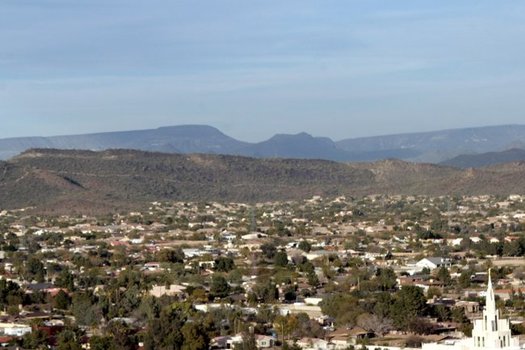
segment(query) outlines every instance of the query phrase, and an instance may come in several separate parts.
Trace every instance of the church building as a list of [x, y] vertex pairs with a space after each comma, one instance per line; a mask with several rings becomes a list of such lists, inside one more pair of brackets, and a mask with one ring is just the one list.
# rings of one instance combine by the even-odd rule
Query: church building
[[481, 319], [474, 320], [472, 333], [472, 337], [454, 341], [448, 341], [445, 343], [431, 343], [423, 344], [422, 349], [425, 350], [494, 350], [498, 349], [517, 350], [521, 349], [519, 343], [518, 337], [511, 337], [510, 320], [501, 318], [500, 313], [496, 306], [495, 297], [489, 270], [488, 279], [488, 283], [486, 295], [486, 305]]

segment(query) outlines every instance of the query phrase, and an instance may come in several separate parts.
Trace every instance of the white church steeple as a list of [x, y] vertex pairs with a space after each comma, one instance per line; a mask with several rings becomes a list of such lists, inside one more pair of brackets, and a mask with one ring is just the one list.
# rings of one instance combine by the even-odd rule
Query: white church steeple
[[495, 298], [493, 287], [491, 279], [491, 269], [489, 269], [488, 272], [488, 279], [486, 295], [486, 299], [485, 308], [486, 312], [491, 314], [493, 315], [497, 315], [497, 312]]
[[472, 333], [472, 338], [475, 348], [482, 349], [497, 349], [512, 348], [516, 345], [511, 337], [510, 323], [508, 319], [500, 319], [499, 311], [496, 306], [495, 295], [492, 283], [491, 275], [491, 271], [489, 268], [488, 275], [488, 280], [487, 284], [485, 310], [484, 308], [482, 319], [474, 321], [474, 327]]
[[474, 320], [473, 324], [472, 337], [463, 339], [459, 341], [446, 344], [434, 343], [423, 344], [422, 350], [497, 350], [501, 349], [510, 350], [520, 350], [519, 337], [511, 337], [510, 323], [510, 319], [501, 319], [499, 311], [496, 306], [495, 293], [493, 288], [490, 269], [489, 268], [486, 293], [485, 297], [486, 303], [482, 314], [482, 318]]

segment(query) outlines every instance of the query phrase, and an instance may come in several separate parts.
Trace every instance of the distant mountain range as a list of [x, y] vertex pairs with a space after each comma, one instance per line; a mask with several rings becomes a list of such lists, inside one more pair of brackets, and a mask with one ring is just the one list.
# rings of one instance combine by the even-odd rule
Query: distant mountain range
[[396, 160], [388, 160], [370, 163], [344, 163], [321, 160], [281, 159], [260, 159], [236, 156], [195, 154], [171, 154], [124, 150], [112, 150], [100, 152], [44, 149], [34, 149], [26, 152], [6, 162], [0, 161], [0, 209], [35, 206], [40, 211], [50, 213], [67, 212], [72, 213], [105, 212], [138, 207], [153, 201], [173, 200], [184, 201], [233, 201], [254, 202], [302, 199], [317, 195], [327, 196], [381, 194], [427, 195], [498, 194], [525, 193], [525, 163], [518, 162], [492, 168], [464, 170], [440, 165], [413, 163]]
[[122, 149], [130, 149], [171, 153], [207, 153], [230, 154], [251, 144], [236, 140], [222, 133], [214, 127], [196, 125], [186, 125], [182, 126], [164, 127], [156, 129], [145, 130], [112, 132], [78, 135], [46, 137], [35, 137], [0, 139], [0, 159], [7, 159], [31, 148], [47, 148], [89, 150]]
[[478, 168], [513, 162], [525, 161], [525, 150], [516, 148], [499, 152], [490, 152], [479, 154], [465, 155], [461, 155], [440, 163], [441, 164], [461, 168]]
[[[6, 160], [32, 148], [47, 148], [89, 150], [126, 149], [170, 153], [196, 153], [238, 155], [261, 158], [280, 158], [319, 159], [339, 161], [372, 161], [393, 158], [410, 161], [437, 163], [441, 162], [455, 166], [472, 166], [467, 164], [481, 164], [485, 165], [496, 164], [492, 161], [486, 162], [469, 162], [452, 159], [464, 155], [473, 156], [489, 152], [501, 152], [511, 149], [525, 148], [525, 125], [509, 125], [447, 130], [429, 132], [379, 136], [347, 139], [335, 142], [327, 137], [314, 137], [306, 133], [292, 134], [278, 134], [263, 142], [251, 143], [240, 141], [226, 135], [214, 127], [202, 125], [182, 125], [148, 130], [128, 131], [49, 137], [33, 137], [0, 139], [0, 159]], [[495, 154], [490, 157], [481, 157], [500, 162]], [[503, 159], [509, 155], [502, 154]], [[510, 157], [511, 160], [519, 159]]]
[[380, 136], [342, 140], [337, 143], [340, 148], [350, 152], [359, 153], [373, 152], [382, 158], [385, 153], [393, 158], [413, 161], [437, 163], [450, 159], [463, 154], [473, 154], [502, 151], [512, 148], [525, 148], [525, 125], [503, 125], [501, 126], [494, 126], [445, 130], [439, 131]]

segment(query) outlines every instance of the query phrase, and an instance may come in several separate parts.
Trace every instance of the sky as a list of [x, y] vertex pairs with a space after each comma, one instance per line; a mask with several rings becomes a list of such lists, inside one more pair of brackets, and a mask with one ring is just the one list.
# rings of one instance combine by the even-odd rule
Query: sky
[[336, 140], [353, 137], [490, 125], [525, 123], [525, 2], [521, 0], [496, 1], [492, 0], [404, 0], [249, 0], [0, 0], [0, 137], [43, 136], [140, 129], [186, 124], [205, 124], [214, 126], [230, 136], [247, 141], [262, 141], [277, 133], [307, 132], [315, 136], [326, 136]]

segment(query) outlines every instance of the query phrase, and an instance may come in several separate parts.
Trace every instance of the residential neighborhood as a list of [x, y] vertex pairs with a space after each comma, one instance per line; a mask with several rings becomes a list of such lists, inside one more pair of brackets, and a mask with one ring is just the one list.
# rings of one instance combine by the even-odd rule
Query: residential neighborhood
[[257, 349], [285, 348], [318, 350], [432, 348], [429, 344], [455, 344], [472, 336], [474, 322], [482, 318], [487, 298], [491, 297], [500, 318], [508, 321], [513, 346], [522, 343], [520, 336], [525, 333], [525, 196], [514, 195], [506, 197], [482, 196], [442, 197], [377, 195], [358, 198], [324, 198], [317, 196], [305, 201], [256, 203], [180, 202], [152, 202], [146, 210], [95, 216], [41, 216], [32, 214], [31, 208], [1, 211], [0, 347], [15, 349]]

